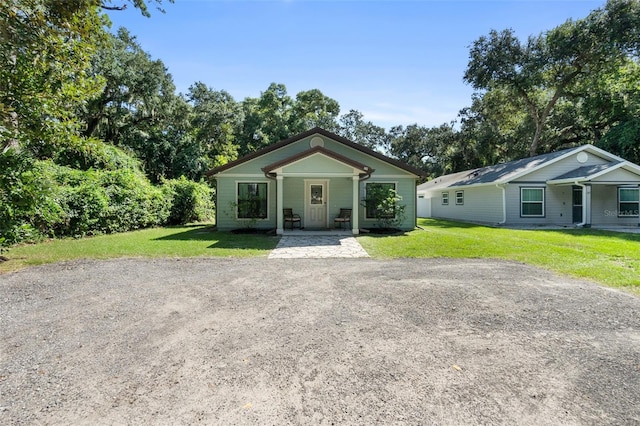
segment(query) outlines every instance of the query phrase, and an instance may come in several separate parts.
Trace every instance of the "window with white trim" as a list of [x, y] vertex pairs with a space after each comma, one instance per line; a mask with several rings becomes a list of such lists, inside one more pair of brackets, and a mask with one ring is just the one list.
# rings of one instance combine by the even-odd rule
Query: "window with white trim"
[[463, 205], [464, 203], [464, 191], [456, 191], [455, 194], [455, 201], [456, 205]]
[[447, 192], [442, 192], [441, 195], [442, 205], [449, 205], [449, 193]]
[[545, 192], [543, 187], [520, 187], [521, 195], [520, 199], [521, 207], [521, 217], [545, 217]]
[[237, 182], [237, 219], [266, 219], [268, 214], [268, 183], [246, 182]]
[[622, 187], [618, 187], [618, 217], [638, 217], [640, 210], [640, 189], [636, 188]]

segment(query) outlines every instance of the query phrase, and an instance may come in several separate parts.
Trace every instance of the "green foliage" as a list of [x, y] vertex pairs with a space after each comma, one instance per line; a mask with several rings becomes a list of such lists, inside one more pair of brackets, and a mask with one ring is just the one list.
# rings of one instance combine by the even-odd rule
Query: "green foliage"
[[[541, 35], [529, 37], [525, 43], [516, 38], [512, 30], [493, 31], [475, 41], [470, 50], [470, 60], [463, 79], [486, 96], [496, 90], [505, 93], [504, 103], [496, 104], [496, 109], [515, 108], [528, 116], [519, 125], [534, 127], [530, 132], [519, 132], [521, 139], [528, 140], [528, 154], [531, 155], [556, 148], [565, 137], [578, 134], [575, 123], [580, 121], [569, 115], [566, 120], [558, 120], [554, 114], [559, 111], [569, 113], [573, 110], [566, 102], [579, 106], [582, 98], [589, 98], [594, 86], [586, 82], [600, 82], [624, 66], [631, 59], [637, 61], [640, 44], [640, 3], [635, 0], [609, 0], [604, 8], [595, 10], [584, 19], [567, 22]], [[562, 108], [563, 103], [570, 107]], [[505, 122], [509, 125], [508, 117]]]
[[366, 195], [361, 204], [366, 210], [368, 217], [375, 217], [378, 228], [387, 229], [396, 227], [403, 223], [405, 218], [405, 212], [406, 206], [400, 203], [402, 198], [394, 189], [382, 184], [369, 183], [367, 187]]
[[23, 241], [36, 241], [47, 234], [52, 225], [60, 221], [64, 213], [60, 205], [56, 202], [55, 193], [56, 189], [52, 174], [41, 168], [39, 163], [34, 163], [32, 159], [25, 155], [14, 150], [10, 150], [0, 155], [0, 205], [0, 238], [4, 239], [4, 245], [10, 245]]
[[163, 191], [168, 204], [170, 204], [170, 211], [168, 219], [168, 224], [174, 225], [195, 222], [202, 222], [211, 220], [214, 216], [213, 189], [204, 183], [199, 183], [188, 180], [184, 177], [178, 179], [165, 181], [163, 187]]

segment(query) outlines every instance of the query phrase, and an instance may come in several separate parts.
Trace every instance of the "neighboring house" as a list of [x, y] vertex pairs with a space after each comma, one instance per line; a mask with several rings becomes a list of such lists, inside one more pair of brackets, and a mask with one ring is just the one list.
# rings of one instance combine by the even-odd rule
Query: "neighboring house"
[[316, 128], [269, 146], [210, 171], [207, 175], [216, 179], [216, 222], [219, 230], [228, 230], [248, 226], [265, 229], [275, 229], [279, 235], [284, 231], [283, 208], [289, 208], [302, 217], [302, 226], [306, 229], [324, 229], [334, 227], [334, 220], [343, 208], [352, 209], [350, 226], [354, 235], [358, 234], [360, 228], [375, 227], [376, 223], [371, 208], [364, 208], [361, 203], [372, 184], [393, 189], [403, 198], [401, 202], [406, 205], [404, 221], [398, 227], [404, 230], [414, 229], [416, 222], [416, 191], [417, 179], [424, 174], [419, 170], [320, 128]]
[[640, 166], [591, 145], [584, 145], [579, 147], [467, 171], [442, 176], [420, 185], [417, 190], [420, 213], [430, 217], [513, 226], [527, 225], [596, 226], [640, 226], [639, 209]]

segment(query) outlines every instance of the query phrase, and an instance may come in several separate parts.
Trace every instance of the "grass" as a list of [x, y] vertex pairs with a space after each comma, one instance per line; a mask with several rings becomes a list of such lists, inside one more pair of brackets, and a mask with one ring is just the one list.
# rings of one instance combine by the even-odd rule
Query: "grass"
[[102, 259], [122, 257], [239, 257], [266, 256], [277, 244], [278, 238], [262, 234], [236, 234], [214, 231], [209, 225], [194, 225], [190, 226], [155, 228], [123, 233], [76, 239], [64, 239], [47, 241], [42, 243], [13, 247], [4, 255], [10, 261], [0, 262], [0, 272], [14, 271], [25, 267], [48, 263], [85, 258]]
[[[640, 234], [629, 234], [588, 229], [536, 230], [516, 230], [420, 218], [419, 225], [423, 228], [400, 235], [361, 235], [358, 240], [373, 258], [430, 258], [437, 257], [460, 258], [488, 258], [518, 261], [545, 268], [560, 273], [595, 281], [610, 286], [630, 289], [640, 295]], [[157, 228], [88, 238], [53, 240], [38, 244], [13, 247], [5, 256], [11, 260], [0, 263], [0, 272], [14, 271], [29, 266], [83, 258], [103, 259], [121, 257], [237, 257], [266, 256], [277, 244], [279, 238], [261, 234], [234, 234], [215, 231], [208, 225]]]
[[640, 294], [640, 234], [601, 231], [589, 229], [529, 230], [516, 230], [429, 219], [420, 219], [419, 224], [423, 229], [415, 230], [399, 236], [362, 236], [357, 239], [371, 256], [381, 258], [413, 257], [418, 258], [440, 257], [457, 258], [491, 258], [518, 261], [545, 268], [553, 271], [599, 282], [609, 286], [630, 289], [634, 292]]

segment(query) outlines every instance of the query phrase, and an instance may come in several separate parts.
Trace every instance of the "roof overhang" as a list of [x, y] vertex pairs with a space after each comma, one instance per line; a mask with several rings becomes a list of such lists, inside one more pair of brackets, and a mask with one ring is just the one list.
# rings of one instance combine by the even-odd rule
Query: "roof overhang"
[[318, 127], [314, 128], [271, 145], [249, 154], [241, 158], [232, 161], [224, 165], [209, 170], [205, 175], [209, 178], [215, 177], [219, 174], [240, 165], [248, 162], [268, 153], [273, 152], [294, 143], [317, 134], [328, 138], [345, 146], [375, 158], [417, 177], [426, 176], [425, 172], [398, 160], [386, 156], [378, 152], [333, 133]]
[[304, 167], [297, 171], [290, 173], [293, 175], [316, 174], [324, 172], [321, 169], [315, 170], [313, 162], [314, 158], [320, 157], [338, 163], [343, 166], [348, 170], [348, 174], [361, 177], [371, 175], [375, 169], [330, 150], [320, 146], [317, 146], [273, 163], [266, 166], [261, 169], [266, 175], [275, 176], [279, 174], [283, 175], [287, 175], [286, 168], [292, 168], [297, 165], [299, 166], [304, 163]]
[[[568, 185], [578, 183], [605, 184], [636, 184], [640, 183], [640, 167], [627, 161], [623, 160], [619, 162], [607, 165], [609, 167], [594, 167], [590, 169], [589, 167], [579, 168], [547, 181], [546, 183], [550, 185]], [[617, 179], [597, 182], [601, 178], [619, 169], [623, 169], [638, 177], [634, 180], [626, 180]]]

